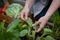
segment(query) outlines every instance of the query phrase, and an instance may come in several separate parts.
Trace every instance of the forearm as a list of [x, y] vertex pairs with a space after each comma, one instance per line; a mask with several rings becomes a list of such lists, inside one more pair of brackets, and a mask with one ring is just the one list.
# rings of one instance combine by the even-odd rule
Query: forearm
[[53, 0], [45, 16], [48, 18], [50, 18], [57, 9], [59, 8], [60, 4], [60, 0]]
[[33, 5], [35, 1], [36, 0], [26, 0], [25, 7], [28, 7], [30, 9]]

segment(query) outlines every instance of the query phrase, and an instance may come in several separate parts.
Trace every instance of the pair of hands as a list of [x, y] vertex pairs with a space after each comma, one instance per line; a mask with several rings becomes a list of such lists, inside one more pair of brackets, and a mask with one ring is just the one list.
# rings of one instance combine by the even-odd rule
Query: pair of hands
[[[39, 24], [40, 26], [37, 31], [36, 29], [36, 32], [38, 32], [42, 30], [42, 27], [43, 29], [46, 24], [48, 20], [49, 19], [45, 16], [42, 17], [37, 21], [33, 24], [31, 25], [34, 26]], [[30, 11], [29, 8], [26, 7], [22, 10], [21, 15], [21, 19], [25, 21], [26, 20], [28, 19], [29, 11]]]

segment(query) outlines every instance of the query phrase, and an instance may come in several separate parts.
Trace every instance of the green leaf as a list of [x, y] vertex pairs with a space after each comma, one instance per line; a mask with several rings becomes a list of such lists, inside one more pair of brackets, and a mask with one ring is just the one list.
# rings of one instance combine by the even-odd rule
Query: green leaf
[[35, 31], [32, 31], [32, 40], [35, 40], [35, 33], [36, 35]]
[[8, 25], [7, 32], [10, 31], [12, 31], [15, 27], [16, 29], [16, 27], [19, 23], [21, 20], [17, 19], [15, 20]]
[[5, 29], [4, 24], [5, 24], [5, 20], [3, 20], [0, 24], [0, 31], [4, 29]]
[[19, 31], [23, 30], [23, 26], [22, 28], [23, 24], [21, 23], [19, 23], [17, 27], [17, 28]]
[[43, 28], [44, 34], [48, 34], [52, 33], [52, 30], [48, 28], [44, 28], [44, 30]]
[[20, 37], [24, 37], [28, 32], [27, 30], [22, 30], [20, 33]]
[[53, 37], [49, 36], [48, 36], [44, 39], [47, 40], [55, 40]]
[[41, 38], [39, 39], [41, 40], [45, 40], [45, 38], [43, 37]]
[[32, 23], [33, 24], [31, 19], [29, 17], [27, 21], [26, 21], [30, 27], [32, 27]]
[[11, 6], [10, 4], [6, 10], [6, 15], [12, 18], [19, 18], [21, 16], [19, 15], [23, 8], [24, 7], [20, 4], [16, 3], [12, 3]]
[[40, 27], [38, 26], [33, 26], [33, 29], [36, 30]]
[[21, 27], [26, 28], [28, 26], [25, 24]]
[[36, 40], [40, 40], [40, 37], [37, 37]]

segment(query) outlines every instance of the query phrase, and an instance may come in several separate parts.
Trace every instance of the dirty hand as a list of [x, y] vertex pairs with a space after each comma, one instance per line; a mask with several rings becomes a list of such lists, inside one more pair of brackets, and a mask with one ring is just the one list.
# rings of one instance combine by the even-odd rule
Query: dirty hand
[[43, 17], [41, 17], [38, 21], [33, 24], [33, 26], [36, 26], [38, 24], [41, 26], [38, 28], [39, 29], [35, 31], [38, 32], [42, 30], [42, 27], [43, 29], [46, 24], [48, 20], [48, 17], [47, 19], [44, 15]]

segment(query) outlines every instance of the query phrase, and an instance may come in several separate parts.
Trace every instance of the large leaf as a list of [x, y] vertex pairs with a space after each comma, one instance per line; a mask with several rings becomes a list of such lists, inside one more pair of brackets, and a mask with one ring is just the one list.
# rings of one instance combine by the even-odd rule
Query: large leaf
[[44, 28], [43, 31], [44, 29], [44, 34], [48, 34], [52, 33], [52, 30], [48, 28]]
[[8, 25], [7, 32], [10, 31], [12, 31], [15, 27], [16, 29], [16, 27], [19, 23], [21, 20], [17, 19], [15, 20]]
[[44, 39], [47, 40], [55, 40], [53, 37], [49, 36], [48, 36]]
[[23, 6], [17, 3], [12, 3], [14, 4], [9, 5], [7, 9], [6, 10], [6, 15], [12, 18], [17, 18], [21, 15], [19, 15], [23, 8]]
[[20, 33], [20, 37], [24, 37], [28, 32], [27, 30], [22, 30]]

